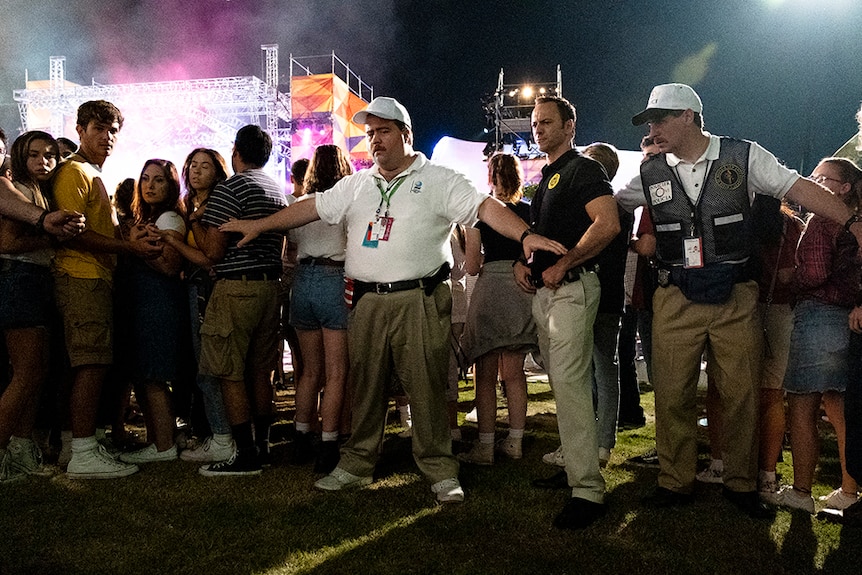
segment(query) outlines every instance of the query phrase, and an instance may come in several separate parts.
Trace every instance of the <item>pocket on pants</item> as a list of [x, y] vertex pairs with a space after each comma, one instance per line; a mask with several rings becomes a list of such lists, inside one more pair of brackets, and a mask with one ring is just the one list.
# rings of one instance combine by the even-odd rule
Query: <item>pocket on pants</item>
[[234, 361], [232, 350], [232, 342], [231, 337], [233, 329], [230, 325], [216, 325], [205, 323], [201, 326], [201, 347], [200, 372], [217, 377], [223, 377], [229, 375]]

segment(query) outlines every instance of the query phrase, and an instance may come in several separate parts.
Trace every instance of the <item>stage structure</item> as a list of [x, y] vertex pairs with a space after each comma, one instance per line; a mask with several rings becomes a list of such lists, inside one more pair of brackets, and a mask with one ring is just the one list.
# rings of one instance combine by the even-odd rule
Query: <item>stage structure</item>
[[532, 140], [531, 131], [531, 112], [534, 106], [535, 98], [544, 95], [562, 96], [562, 84], [561, 69], [558, 64], [556, 71], [556, 80], [552, 82], [513, 84], [504, 84], [504, 72], [501, 67], [496, 92], [485, 96], [482, 101], [485, 118], [485, 131], [488, 135], [488, 143], [485, 149], [486, 158], [498, 151], [512, 153], [523, 159], [537, 157], [541, 154]]
[[290, 73], [291, 81], [290, 94], [292, 114], [291, 154], [293, 159], [310, 158], [315, 147], [324, 144], [335, 144], [349, 153], [351, 160], [359, 167], [371, 164], [365, 138], [364, 127], [352, 123], [352, 114], [366, 107], [373, 98], [373, 87], [367, 84], [333, 53], [324, 56], [290, 57]]
[[[126, 119], [115, 152], [106, 164], [104, 176], [108, 190], [127, 177], [137, 177], [145, 160], [154, 157], [169, 159], [180, 169], [187, 154], [197, 146], [217, 149], [229, 163], [232, 144], [237, 130], [245, 124], [256, 124], [266, 129], [273, 139], [273, 156], [265, 169], [283, 184], [289, 168], [294, 140], [301, 145], [295, 133], [306, 119], [312, 119], [317, 128], [329, 126], [330, 138], [323, 143], [336, 143], [355, 153], [355, 159], [361, 161], [368, 158], [363, 142], [358, 144], [356, 138], [363, 130], [351, 124], [349, 119], [354, 111], [367, 105], [361, 97], [366, 93], [373, 95], [373, 90], [332, 53], [330, 79], [323, 82], [316, 80], [320, 90], [329, 90], [329, 98], [321, 98], [319, 89], [314, 97], [306, 87], [318, 78], [291, 55], [291, 87], [295, 84], [307, 95], [296, 100], [278, 89], [278, 44], [261, 45], [265, 56], [264, 81], [254, 76], [106, 85], [99, 84], [81, 85], [65, 80], [65, 56], [50, 57], [49, 81], [26, 81], [26, 89], [13, 91], [13, 97], [19, 105], [22, 131], [40, 129], [78, 141], [75, 125], [77, 107], [87, 100], [104, 99], [117, 104]], [[299, 104], [300, 116], [295, 122], [291, 110], [292, 100]], [[346, 70], [344, 81], [336, 73], [336, 63]], [[294, 68], [302, 75], [293, 79]]]

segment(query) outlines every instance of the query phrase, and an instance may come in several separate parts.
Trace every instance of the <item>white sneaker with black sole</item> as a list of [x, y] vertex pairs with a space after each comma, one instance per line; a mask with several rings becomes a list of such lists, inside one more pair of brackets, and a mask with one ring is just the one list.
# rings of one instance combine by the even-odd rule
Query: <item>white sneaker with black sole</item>
[[110, 456], [102, 445], [98, 444], [95, 448], [85, 451], [73, 451], [67, 470], [66, 476], [71, 479], [108, 479], [125, 477], [140, 471], [137, 465], [116, 460]]

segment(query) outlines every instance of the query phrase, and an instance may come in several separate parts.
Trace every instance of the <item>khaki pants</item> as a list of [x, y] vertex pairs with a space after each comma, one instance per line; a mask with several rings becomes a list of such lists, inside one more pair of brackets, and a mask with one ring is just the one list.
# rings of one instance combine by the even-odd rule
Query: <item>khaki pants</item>
[[342, 449], [339, 467], [357, 476], [372, 476], [383, 436], [388, 399], [384, 389], [394, 375], [399, 380], [410, 400], [413, 429], [412, 446], [414, 458], [421, 472], [433, 483], [458, 476], [459, 466], [452, 454], [446, 405], [451, 305], [451, 289], [445, 281], [428, 297], [422, 288], [380, 295], [373, 293], [364, 295], [350, 315], [348, 332], [351, 369], [355, 385], [353, 399], [352, 436]]
[[690, 493], [694, 486], [697, 457], [696, 396], [702, 355], [709, 345], [712, 374], [720, 396], [723, 417], [722, 456], [724, 467], [723, 483], [729, 490], [744, 492], [756, 490], [758, 443], [758, 409], [762, 338], [761, 326], [757, 308], [758, 288], [755, 282], [737, 283], [728, 302], [718, 305], [691, 303], [676, 286], [656, 289], [654, 297], [653, 338], [653, 366], [656, 412], [656, 439], [661, 470], [658, 479], [659, 486], [679, 493]]
[[573, 496], [598, 503], [604, 502], [605, 481], [599, 468], [596, 414], [593, 405], [592, 378], [591, 367], [593, 355], [593, 327], [598, 308], [600, 285], [596, 273], [584, 273], [579, 281], [568, 283], [555, 290], [540, 288], [533, 299], [533, 315], [538, 327], [539, 344], [555, 397], [559, 432], [566, 464], [566, 472]]

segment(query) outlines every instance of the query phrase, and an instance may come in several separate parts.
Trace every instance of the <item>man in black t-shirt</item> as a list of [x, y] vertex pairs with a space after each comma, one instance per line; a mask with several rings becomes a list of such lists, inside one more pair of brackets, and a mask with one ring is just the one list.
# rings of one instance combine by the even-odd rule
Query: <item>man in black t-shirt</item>
[[600, 292], [599, 282], [595, 272], [595, 257], [619, 233], [620, 225], [610, 185], [601, 165], [574, 150], [575, 110], [569, 102], [559, 97], [540, 97], [531, 116], [533, 133], [540, 150], [548, 155], [548, 164], [543, 170], [543, 178], [531, 207], [531, 226], [537, 233], [562, 243], [569, 251], [563, 256], [547, 253], [535, 253], [529, 268], [523, 263], [516, 264], [514, 271], [517, 283], [525, 290], [536, 294], [533, 301], [533, 314], [538, 326], [540, 348], [555, 396], [558, 422], [565, 463], [565, 477], [572, 490], [572, 498], [553, 522], [558, 528], [579, 529], [586, 527], [605, 514], [604, 496], [605, 484], [599, 468], [597, 431], [592, 396], [591, 365], [593, 342], [593, 325], [597, 311]]

